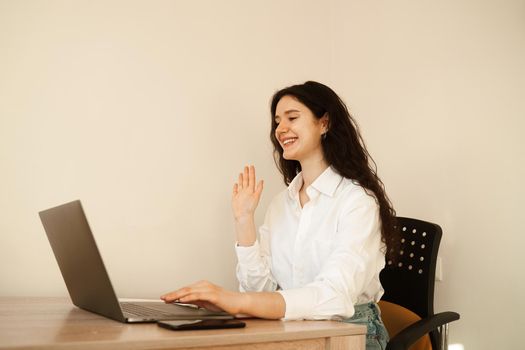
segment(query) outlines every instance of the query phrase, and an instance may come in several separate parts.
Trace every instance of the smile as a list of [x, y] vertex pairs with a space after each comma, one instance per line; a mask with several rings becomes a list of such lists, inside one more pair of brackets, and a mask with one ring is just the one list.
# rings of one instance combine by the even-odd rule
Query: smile
[[287, 139], [283, 141], [283, 145], [287, 145], [292, 143], [296, 141], [298, 139], [296, 138], [289, 138], [291, 139]]

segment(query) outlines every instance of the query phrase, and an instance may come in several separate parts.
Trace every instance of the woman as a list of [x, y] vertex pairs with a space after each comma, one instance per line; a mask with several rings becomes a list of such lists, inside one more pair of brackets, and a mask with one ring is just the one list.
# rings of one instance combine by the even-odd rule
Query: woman
[[310, 81], [280, 90], [273, 97], [271, 105], [272, 125], [270, 137], [274, 146], [276, 162], [288, 187], [274, 198], [267, 211], [264, 223], [257, 238], [254, 220], [254, 214], [263, 189], [263, 181], [257, 183], [254, 166], [245, 167], [233, 189], [232, 203], [237, 239], [236, 251], [238, 258], [237, 273], [241, 292], [228, 291], [205, 280], [162, 296], [166, 302], [179, 301], [185, 303], [193, 303], [206, 308], [270, 319], [332, 319], [368, 324], [367, 349], [384, 349], [388, 337], [381, 320], [377, 303], [383, 292], [379, 279], [379, 273], [384, 266], [385, 252], [394, 235], [394, 211], [374, 168], [357, 128], [344, 103], [331, 89], [320, 83]]

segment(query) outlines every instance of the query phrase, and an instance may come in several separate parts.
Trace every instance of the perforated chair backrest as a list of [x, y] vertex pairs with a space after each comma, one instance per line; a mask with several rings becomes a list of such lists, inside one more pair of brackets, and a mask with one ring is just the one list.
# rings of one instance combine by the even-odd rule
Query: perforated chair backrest
[[423, 318], [434, 314], [434, 284], [437, 255], [442, 234], [441, 226], [428, 222], [409, 218], [397, 217], [397, 224], [400, 234], [399, 250], [395, 261], [387, 260], [386, 265], [379, 276], [385, 292], [382, 299], [402, 306], [414, 312]]

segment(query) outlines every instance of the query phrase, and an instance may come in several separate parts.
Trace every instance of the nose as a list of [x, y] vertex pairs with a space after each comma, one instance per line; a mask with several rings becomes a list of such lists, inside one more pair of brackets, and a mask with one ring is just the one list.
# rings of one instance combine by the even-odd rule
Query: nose
[[288, 131], [288, 127], [289, 126], [285, 125], [285, 121], [281, 121], [277, 126], [275, 131], [277, 135], [284, 133]]

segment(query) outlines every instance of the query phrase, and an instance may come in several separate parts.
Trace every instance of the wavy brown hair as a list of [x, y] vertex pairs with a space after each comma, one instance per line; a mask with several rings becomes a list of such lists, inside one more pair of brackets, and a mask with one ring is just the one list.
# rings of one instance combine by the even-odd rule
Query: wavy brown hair
[[283, 159], [283, 150], [275, 134], [277, 124], [275, 120], [276, 106], [283, 96], [292, 96], [311, 110], [315, 117], [319, 119], [328, 113], [328, 130], [321, 142], [325, 160], [341, 175], [349, 179], [355, 180], [364, 188], [366, 192], [373, 195], [378, 204], [381, 223], [381, 232], [382, 240], [387, 247], [386, 253], [390, 260], [395, 258], [393, 252], [397, 251], [396, 246], [398, 233], [396, 228], [395, 211], [391, 202], [386, 194], [383, 183], [377, 175], [377, 166], [368, 152], [359, 131], [358, 125], [350, 114], [345, 104], [333, 90], [323, 84], [312, 81], [308, 81], [303, 84], [290, 86], [278, 91], [273, 95], [271, 103], [271, 130], [270, 137], [274, 147], [274, 159], [279, 170], [284, 178], [284, 182], [287, 186], [301, 170], [299, 161]]

